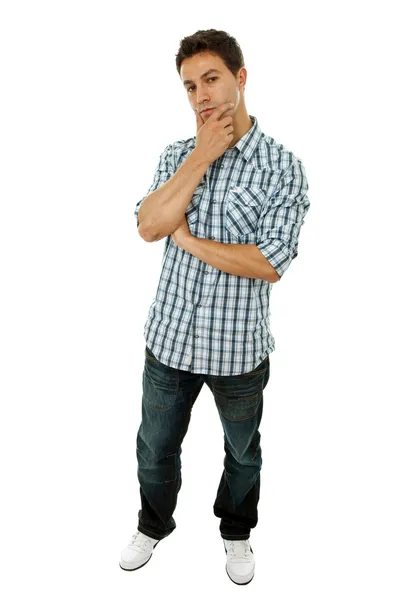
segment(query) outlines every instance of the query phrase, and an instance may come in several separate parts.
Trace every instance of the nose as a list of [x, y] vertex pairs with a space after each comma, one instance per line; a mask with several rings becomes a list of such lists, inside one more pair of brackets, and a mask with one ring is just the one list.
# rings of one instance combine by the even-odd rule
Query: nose
[[201, 86], [197, 86], [197, 104], [200, 106], [207, 103], [210, 99], [210, 96], [206, 88]]

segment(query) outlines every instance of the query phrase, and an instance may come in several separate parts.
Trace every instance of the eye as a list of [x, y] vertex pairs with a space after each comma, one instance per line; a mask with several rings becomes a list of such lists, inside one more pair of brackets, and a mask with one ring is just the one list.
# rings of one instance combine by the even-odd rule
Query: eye
[[[218, 79], [218, 77], [211, 77], [207, 79], [207, 81], [214, 80]], [[189, 86], [191, 87], [187, 88], [188, 93], [194, 86]]]

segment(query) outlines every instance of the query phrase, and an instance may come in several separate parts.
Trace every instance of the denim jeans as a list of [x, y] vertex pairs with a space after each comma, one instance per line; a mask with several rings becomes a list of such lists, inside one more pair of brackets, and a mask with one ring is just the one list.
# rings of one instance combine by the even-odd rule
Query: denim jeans
[[141, 509], [138, 514], [138, 531], [159, 540], [172, 533], [176, 526], [173, 515], [177, 502], [177, 496], [181, 486], [181, 445], [188, 428], [192, 407], [205, 382], [213, 394], [224, 432], [224, 467], [213, 508], [215, 516], [220, 518], [220, 531], [222, 538], [229, 540], [242, 540], [250, 538], [250, 529], [256, 526], [258, 519], [257, 507], [260, 491], [260, 472], [262, 464], [259, 427], [263, 408], [263, 391], [269, 379], [270, 363], [268, 355], [252, 372], [231, 376], [218, 376], [194, 373], [169, 367], [158, 360], [146, 345], [143, 376], [142, 419], [137, 435], [136, 450], [138, 465], [137, 473], [140, 486]]

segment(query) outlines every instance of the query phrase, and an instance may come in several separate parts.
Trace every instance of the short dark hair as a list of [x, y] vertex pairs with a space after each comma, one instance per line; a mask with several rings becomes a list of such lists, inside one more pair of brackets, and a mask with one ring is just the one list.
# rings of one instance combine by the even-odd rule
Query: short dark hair
[[185, 58], [189, 58], [200, 52], [207, 51], [218, 55], [222, 59], [226, 66], [236, 78], [236, 76], [240, 68], [244, 66], [244, 60], [241, 48], [235, 38], [224, 31], [212, 29], [206, 30], [198, 30], [192, 35], [186, 37], [181, 40], [179, 49], [176, 58], [176, 66], [179, 76], [182, 62]]

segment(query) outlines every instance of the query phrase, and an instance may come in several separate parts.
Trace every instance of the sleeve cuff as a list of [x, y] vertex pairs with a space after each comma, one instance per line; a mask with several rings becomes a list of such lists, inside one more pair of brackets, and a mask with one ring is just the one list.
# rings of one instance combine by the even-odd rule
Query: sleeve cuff
[[269, 240], [265, 243], [260, 243], [256, 245], [275, 270], [281, 279], [281, 277], [287, 269], [292, 261], [297, 256], [297, 252], [293, 253], [281, 242], [276, 240], [273, 241]]

